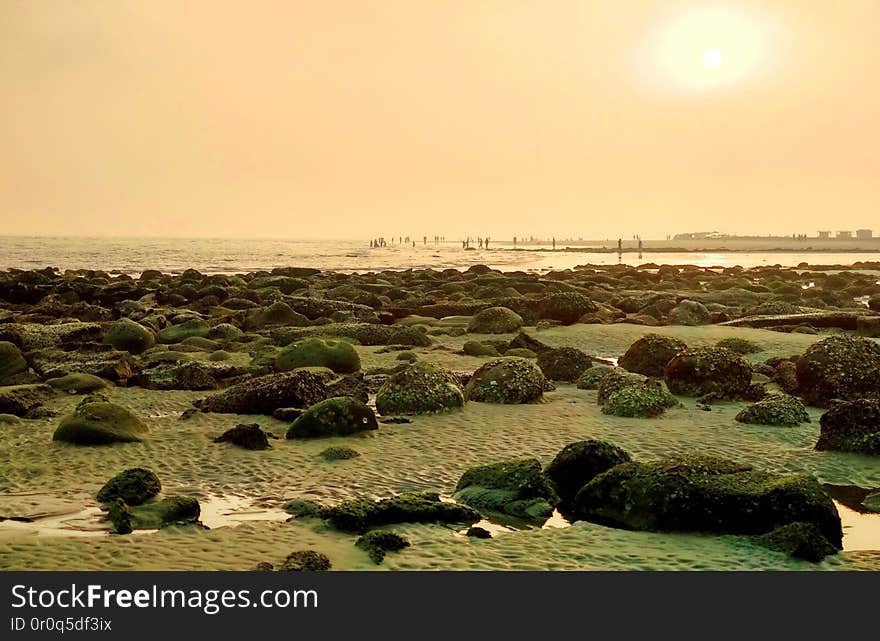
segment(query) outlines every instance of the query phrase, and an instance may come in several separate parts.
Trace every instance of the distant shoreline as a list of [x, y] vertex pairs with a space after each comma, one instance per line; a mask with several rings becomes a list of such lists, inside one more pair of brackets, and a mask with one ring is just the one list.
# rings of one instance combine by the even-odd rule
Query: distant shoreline
[[658, 247], [651, 246], [640, 249], [636, 247], [624, 247], [620, 249], [613, 247], [574, 247], [568, 246], [555, 249], [544, 247], [497, 247], [503, 251], [538, 252], [610, 253], [618, 253], [630, 254], [635, 253], [806, 253], [875, 253], [880, 254], [880, 248], [874, 248], [868, 249], [856, 247], [852, 248], [848, 247], [840, 248], [831, 247], [823, 248], [772, 247], [748, 248], [731, 248], [727, 247], [717, 248]]

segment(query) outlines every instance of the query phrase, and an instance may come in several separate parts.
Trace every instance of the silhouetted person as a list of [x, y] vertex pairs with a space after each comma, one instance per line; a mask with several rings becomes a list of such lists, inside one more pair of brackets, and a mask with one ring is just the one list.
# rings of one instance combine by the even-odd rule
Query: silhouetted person
[[618, 253], [621, 253], [622, 251], [622, 239], [619, 238], [618, 241]]
[[489, 243], [490, 239], [487, 237], [484, 244], [485, 245], [485, 249], [489, 250]]
[[556, 247], [556, 243], [555, 238], [554, 236], [552, 239], [552, 248], [555, 252]]

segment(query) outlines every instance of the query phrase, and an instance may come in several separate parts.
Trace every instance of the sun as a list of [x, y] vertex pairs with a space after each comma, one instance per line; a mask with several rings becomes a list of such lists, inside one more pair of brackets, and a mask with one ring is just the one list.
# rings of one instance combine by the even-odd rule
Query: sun
[[707, 67], [719, 67], [723, 61], [723, 56], [721, 51], [716, 48], [708, 48], [703, 54], [703, 64]]

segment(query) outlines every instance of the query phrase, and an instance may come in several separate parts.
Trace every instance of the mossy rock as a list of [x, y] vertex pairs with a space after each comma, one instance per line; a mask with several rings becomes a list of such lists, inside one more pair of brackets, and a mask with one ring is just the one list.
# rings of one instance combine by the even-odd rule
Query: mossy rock
[[179, 343], [187, 338], [194, 337], [206, 337], [210, 331], [210, 328], [206, 322], [200, 319], [190, 319], [179, 324], [166, 327], [159, 331], [157, 337], [159, 341], [164, 344], [170, 344]]
[[540, 318], [555, 320], [567, 325], [575, 324], [583, 315], [595, 313], [598, 309], [596, 305], [588, 296], [574, 291], [570, 292], [559, 292], [551, 294], [544, 299], [540, 306]]
[[131, 508], [131, 524], [134, 529], [157, 529], [174, 525], [183, 525], [197, 523], [200, 516], [200, 505], [197, 498], [186, 496], [171, 496], [158, 501], [145, 503]]
[[682, 341], [673, 337], [655, 334], [647, 334], [630, 345], [619, 361], [620, 367], [631, 372], [653, 377], [662, 377], [667, 364], [673, 357], [687, 349], [687, 345]]
[[577, 379], [576, 383], [577, 389], [592, 390], [597, 389], [602, 378], [614, 370], [612, 366], [604, 364], [596, 364], [585, 370]]
[[752, 373], [751, 365], [738, 354], [726, 348], [713, 347], [690, 348], [672, 358], [665, 367], [665, 381], [672, 394], [687, 396], [700, 396], [709, 395], [719, 399], [733, 399], [745, 396], [748, 392], [751, 383]]
[[222, 350], [216, 350], [209, 354], [208, 360], [212, 362], [224, 362], [230, 360], [231, 355], [228, 351]]
[[94, 401], [87, 396], [77, 407], [72, 415], [65, 417], [53, 434], [53, 440], [82, 445], [100, 445], [118, 442], [138, 442], [149, 432], [148, 427], [133, 412], [119, 405], [101, 400]]
[[609, 368], [612, 370], [600, 376], [596, 386], [597, 392], [597, 403], [602, 406], [610, 395], [626, 387], [636, 385], [644, 384], [647, 380], [643, 375], [628, 372], [620, 368]]
[[593, 362], [592, 358], [582, 351], [571, 347], [561, 347], [540, 352], [537, 356], [537, 364], [546, 378], [555, 381], [574, 382], [588, 369], [592, 366]]
[[530, 359], [537, 359], [537, 353], [530, 349], [524, 348], [519, 348], [518, 347], [507, 349], [503, 354], [508, 357], [516, 357]]
[[609, 394], [602, 405], [602, 413], [619, 417], [640, 418], [651, 418], [659, 416], [668, 408], [676, 407], [679, 403], [660, 383], [651, 381], [625, 386]]
[[152, 330], [128, 318], [121, 318], [110, 325], [103, 342], [112, 346], [116, 349], [128, 352], [132, 354], [140, 354], [155, 345], [156, 337]]
[[616, 527], [638, 530], [712, 532], [734, 534], [764, 534], [779, 526], [802, 521], [814, 524], [828, 541], [838, 549], [842, 547], [841, 521], [834, 503], [816, 479], [806, 474], [778, 474], [755, 470], [751, 466], [716, 457], [691, 455], [646, 462], [629, 462], [620, 464], [597, 476], [580, 490], [574, 500], [573, 517]]
[[752, 539], [757, 545], [784, 553], [792, 557], [815, 563], [821, 562], [825, 557], [836, 554], [838, 550], [827, 540], [820, 529], [812, 523], [795, 522], [777, 527], [767, 534], [757, 536]]
[[880, 492], [873, 492], [865, 497], [862, 503], [864, 508], [872, 512], [880, 513]]
[[466, 399], [474, 401], [507, 404], [516, 404], [536, 402], [542, 398], [546, 384], [546, 380], [541, 370], [534, 362], [520, 358], [502, 358], [485, 363], [473, 375], [465, 390]]
[[283, 509], [287, 512], [298, 518], [313, 518], [321, 516], [324, 508], [314, 501], [299, 499], [293, 499], [285, 504]]
[[378, 565], [384, 560], [387, 552], [392, 551], [398, 551], [410, 546], [410, 542], [403, 536], [393, 532], [381, 530], [373, 530], [360, 537], [356, 542], [356, 546], [366, 551], [374, 563]]
[[704, 304], [699, 302], [690, 300], [683, 300], [668, 313], [668, 320], [670, 324], [676, 325], [695, 326], [707, 324], [711, 322], [711, 314]]
[[100, 503], [110, 503], [116, 499], [120, 499], [130, 506], [139, 505], [159, 494], [161, 490], [161, 483], [158, 477], [151, 470], [143, 468], [131, 468], [116, 475], [107, 482], [98, 492], [96, 498]]
[[274, 365], [277, 372], [289, 371], [301, 367], [311, 367], [315, 366], [326, 367], [337, 373], [352, 373], [360, 370], [361, 366], [359, 355], [353, 346], [347, 342], [328, 339], [310, 338], [287, 346], [277, 355]]
[[48, 379], [46, 383], [57, 390], [66, 392], [72, 394], [85, 394], [101, 390], [108, 387], [108, 382], [101, 378], [90, 374], [82, 373], [71, 373], [64, 376]]
[[6, 341], [0, 341], [0, 384], [2, 384], [16, 375], [28, 371], [28, 365], [19, 348], [13, 343]]
[[428, 492], [419, 492], [399, 495], [388, 499], [376, 500], [364, 498], [346, 501], [336, 506], [324, 509], [322, 515], [331, 527], [346, 532], [361, 533], [373, 528], [400, 523], [473, 523], [481, 520], [481, 515], [470, 507], [454, 503], [441, 501], [438, 493]]
[[517, 459], [471, 468], [464, 473], [456, 485], [455, 498], [461, 502], [479, 510], [486, 510], [532, 521], [543, 521], [551, 515], [559, 498], [550, 480], [545, 476], [537, 459]]
[[785, 394], [770, 394], [761, 400], [746, 407], [735, 416], [735, 420], [742, 423], [750, 424], [793, 427], [805, 422], [810, 422], [810, 416], [803, 404], [798, 398]]
[[236, 341], [241, 339], [244, 333], [240, 328], [228, 323], [221, 323], [210, 328], [210, 329], [206, 336], [211, 340]]
[[26, 384], [0, 387], [0, 413], [6, 413], [25, 418], [29, 417], [35, 412], [39, 410], [44, 402], [55, 396], [53, 388], [46, 384]]
[[181, 341], [181, 345], [197, 349], [198, 351], [211, 352], [218, 349], [221, 345], [216, 341], [205, 337], [197, 336], [192, 336]]
[[457, 378], [449, 371], [424, 362], [418, 362], [389, 377], [378, 390], [376, 398], [376, 408], [381, 415], [401, 414], [419, 414], [449, 411], [464, 406], [464, 397]]
[[490, 307], [479, 312], [474, 316], [468, 325], [467, 329], [468, 333], [497, 334], [510, 333], [518, 331], [523, 325], [523, 320], [521, 316], [509, 308], [503, 307]]
[[333, 397], [322, 401], [312, 406], [295, 419], [286, 433], [287, 439], [337, 436], [346, 436], [378, 429], [378, 424], [373, 410], [363, 403], [350, 397]]
[[312, 550], [299, 550], [288, 555], [278, 568], [278, 571], [287, 572], [295, 571], [299, 572], [302, 571], [313, 572], [330, 570], [331, 566], [331, 561], [325, 554]]
[[880, 344], [872, 340], [860, 337], [841, 335], [832, 335], [810, 346], [797, 361], [797, 377], [799, 388], [799, 393], [807, 404], [822, 407], [828, 407], [833, 399], [852, 400], [880, 396]]
[[500, 355], [497, 349], [493, 346], [477, 341], [466, 341], [463, 346], [463, 354], [476, 357], [497, 357]]
[[362, 456], [359, 452], [349, 447], [335, 446], [327, 448], [318, 455], [326, 461], [348, 460]]
[[268, 441], [267, 433], [262, 430], [258, 424], [239, 424], [223, 433], [222, 435], [214, 439], [213, 442], [218, 443], [228, 442], [244, 449], [253, 450], [265, 450], [271, 447]]
[[851, 401], [840, 402], [834, 405], [820, 417], [820, 434], [816, 446], [817, 450], [852, 452], [880, 457], [880, 399], [858, 399]]
[[569, 444], [560, 451], [546, 468], [544, 472], [554, 485], [562, 506], [570, 503], [582, 487], [596, 476], [621, 463], [630, 461], [631, 457], [624, 449], [606, 442], [590, 439]]
[[305, 370], [296, 370], [291, 372], [266, 375], [248, 380], [194, 403], [202, 412], [210, 412], [240, 414], [258, 414], [271, 415], [277, 408], [307, 408], [327, 397], [327, 388], [321, 377]]
[[417, 354], [408, 350], [399, 352], [395, 360], [410, 362], [410, 363], [415, 362], [418, 358]]
[[730, 338], [722, 339], [716, 343], [716, 347], [720, 347], [729, 349], [739, 354], [744, 355], [758, 353], [764, 351], [761, 346], [747, 339], [736, 337], [732, 337]]

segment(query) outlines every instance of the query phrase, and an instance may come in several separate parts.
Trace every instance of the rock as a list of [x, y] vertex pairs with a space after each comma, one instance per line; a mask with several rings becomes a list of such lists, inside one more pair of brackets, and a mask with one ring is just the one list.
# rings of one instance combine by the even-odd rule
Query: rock
[[559, 499], [550, 481], [542, 472], [540, 462], [536, 459], [518, 459], [471, 468], [465, 472], [456, 485], [455, 496], [458, 501], [477, 509], [501, 513], [532, 521], [543, 521], [552, 514], [554, 506]]
[[673, 337], [655, 334], [646, 334], [631, 345], [620, 359], [618, 364], [625, 370], [647, 376], [658, 377], [664, 376], [665, 368], [668, 362], [675, 356], [687, 349], [687, 345], [682, 341]]
[[282, 421], [291, 422], [301, 415], [304, 410], [300, 408], [276, 408], [272, 414], [273, 418]]
[[62, 420], [53, 435], [53, 440], [82, 445], [100, 445], [118, 442], [138, 442], [149, 432], [148, 427], [131, 411], [119, 405], [87, 396], [76, 408], [73, 414], [66, 417]]
[[323, 515], [330, 525], [336, 529], [347, 532], [363, 533], [369, 529], [402, 522], [423, 523], [474, 523], [481, 519], [480, 514], [467, 506], [441, 501], [438, 494], [430, 492], [403, 494], [390, 498], [377, 501], [370, 499], [354, 499], [323, 510]]
[[348, 447], [333, 446], [325, 449], [318, 455], [326, 461], [349, 460], [361, 456], [360, 452]]
[[552, 380], [570, 382], [576, 381], [582, 373], [592, 366], [593, 360], [584, 352], [575, 348], [567, 347], [562, 347], [543, 351], [537, 355], [537, 364], [546, 378]]
[[777, 527], [767, 534], [753, 537], [753, 541], [760, 546], [782, 552], [792, 557], [818, 563], [828, 556], [836, 554], [838, 550], [827, 540], [820, 529], [812, 523], [796, 522]]
[[109, 349], [105, 351], [87, 352], [83, 351], [73, 352], [68, 352], [57, 349], [46, 349], [27, 354], [31, 367], [44, 379], [61, 377], [73, 373], [80, 373], [89, 374], [107, 380], [124, 384], [130, 379], [137, 375], [141, 370], [140, 364], [127, 352]]
[[46, 401], [55, 396], [54, 390], [46, 384], [29, 384], [0, 387], [0, 413], [9, 414], [24, 418], [32, 416], [42, 405]]
[[179, 420], [189, 420], [200, 413], [198, 409], [194, 408], [188, 408], [181, 413]]
[[220, 387], [212, 374], [212, 368], [198, 362], [185, 362], [181, 364], [173, 363], [165, 363], [157, 365], [144, 371], [132, 380], [135, 384], [145, 388], [157, 390], [181, 390], [200, 391], [215, 390]]
[[466, 355], [478, 357], [496, 357], [500, 356], [498, 350], [493, 346], [477, 341], [466, 341], [463, 346], [463, 353]]
[[400, 345], [410, 347], [426, 347], [432, 344], [423, 327], [415, 326], [392, 326], [368, 324], [359, 326], [352, 335], [360, 344], [365, 346], [388, 345]]
[[316, 338], [310, 338], [287, 346], [278, 355], [275, 361], [275, 371], [283, 372], [302, 367], [326, 367], [337, 373], [352, 373], [361, 369], [360, 359], [356, 350], [351, 344], [340, 340], [324, 340]]
[[271, 415], [277, 408], [308, 408], [326, 397], [326, 387], [320, 376], [304, 370], [296, 370], [288, 373], [271, 374], [244, 381], [219, 393], [198, 401], [194, 404], [204, 412], [243, 414], [258, 414]]
[[181, 496], [171, 496], [159, 501], [149, 502], [130, 508], [130, 521], [132, 529], [158, 529], [170, 526], [193, 524], [198, 522], [200, 514], [200, 503], [195, 497]]
[[605, 375], [614, 370], [612, 366], [604, 364], [595, 364], [583, 372], [576, 382], [577, 389], [593, 390], [597, 389], [600, 381]]
[[116, 349], [134, 354], [140, 354], [156, 344], [156, 337], [151, 330], [136, 322], [127, 318], [121, 318], [110, 326], [104, 339], [104, 343], [111, 345]]
[[552, 482], [560, 499], [560, 505], [563, 509], [572, 502], [579, 490], [596, 476], [621, 463], [630, 461], [631, 457], [625, 450], [607, 442], [592, 439], [571, 443], [563, 448], [546, 468], [544, 473]]
[[880, 456], [880, 399], [858, 399], [837, 403], [820, 417], [820, 435], [815, 447], [819, 450], [854, 452], [869, 455]]
[[248, 312], [246, 318], [244, 326], [246, 330], [257, 330], [275, 326], [284, 326], [303, 327], [309, 325], [309, 321], [307, 317], [295, 311], [287, 304], [281, 301], [277, 301], [265, 308], [255, 309]]
[[7, 341], [0, 341], [0, 385], [5, 384], [16, 375], [28, 371], [28, 364], [18, 347], [12, 343]]
[[206, 336], [210, 339], [214, 340], [231, 341], [236, 341], [242, 338], [244, 332], [237, 327], [228, 323], [221, 323], [210, 328]]
[[862, 503], [863, 507], [872, 512], [880, 513], [880, 492], [873, 492], [865, 497]]
[[832, 335], [810, 346], [796, 362], [799, 392], [807, 404], [822, 407], [828, 407], [833, 399], [850, 400], [866, 397], [877, 397], [880, 393], [880, 344], [865, 338], [841, 335]]
[[60, 377], [47, 379], [46, 383], [57, 390], [66, 392], [72, 394], [85, 394], [101, 390], [108, 387], [108, 382], [96, 376], [84, 373], [73, 373]]
[[270, 563], [264, 561], [262, 562], [258, 562], [254, 567], [252, 571], [259, 572], [269, 572], [274, 571], [274, 565]]
[[659, 416], [668, 408], [676, 407], [679, 403], [659, 382], [647, 381], [624, 386], [608, 394], [602, 405], [602, 413], [614, 416], [636, 418], [651, 418]]
[[648, 381], [644, 376], [628, 372], [619, 368], [611, 368], [611, 371], [602, 376], [597, 385], [597, 402], [600, 406], [604, 404], [610, 395], [626, 387], [634, 385], [640, 385]]
[[387, 552], [392, 551], [398, 551], [410, 546], [409, 541], [404, 537], [393, 532], [380, 530], [373, 530], [360, 537], [356, 542], [356, 546], [366, 551], [374, 563], [379, 564], [383, 561]]
[[638, 530], [663, 531], [695, 531], [740, 534], [763, 534], [781, 525], [802, 521], [816, 525], [828, 541], [840, 550], [842, 543], [841, 523], [834, 503], [814, 478], [804, 474], [781, 475], [755, 470], [750, 466], [710, 456], [683, 456], [648, 462], [629, 462], [620, 464], [597, 476], [579, 491], [574, 500], [574, 513], [576, 517], [612, 526]]
[[161, 483], [158, 477], [151, 470], [143, 468], [131, 468], [116, 475], [107, 482], [98, 492], [96, 498], [100, 503], [110, 503], [119, 498], [128, 505], [134, 506], [139, 505], [159, 494], [161, 490]]
[[783, 391], [789, 394], [795, 394], [798, 389], [797, 368], [796, 363], [790, 360], [782, 360], [776, 365], [773, 379]]
[[804, 422], [810, 422], [809, 414], [803, 404], [798, 398], [785, 394], [770, 394], [761, 400], [746, 407], [735, 416], [735, 420], [742, 423], [763, 425], [782, 426], [796, 426]]
[[404, 417], [387, 416], [380, 419], [379, 420], [380, 423], [389, 424], [408, 424], [412, 423], [412, 420]]
[[464, 403], [464, 396], [457, 379], [450, 371], [422, 362], [418, 362], [391, 376], [380, 387], [376, 396], [376, 409], [381, 414], [418, 414], [447, 411], [462, 407]]
[[858, 335], [866, 337], [880, 337], [880, 317], [876, 316], [859, 316], [857, 319], [857, 326], [856, 331]]
[[327, 384], [327, 397], [347, 396], [364, 403], [369, 402], [369, 390], [367, 382], [363, 372], [357, 372], [357, 373], [341, 377], [326, 383]]
[[206, 322], [200, 319], [191, 318], [181, 323], [166, 327], [159, 331], [157, 337], [160, 343], [167, 344], [180, 343], [185, 339], [193, 336], [204, 337], [208, 335], [210, 328]]
[[301, 550], [289, 554], [279, 567], [278, 571], [288, 572], [293, 571], [306, 571], [310, 572], [327, 571], [331, 568], [331, 562], [329, 558], [322, 553], [312, 550]]
[[465, 395], [468, 400], [506, 404], [534, 403], [543, 396], [546, 380], [539, 367], [531, 361], [520, 358], [502, 358], [485, 363], [473, 375], [465, 390]]
[[12, 414], [4, 413], [0, 413], [0, 425], [16, 425], [21, 423], [21, 419], [19, 417]]
[[511, 333], [520, 329], [523, 325], [523, 320], [521, 316], [512, 310], [505, 307], [491, 307], [481, 311], [474, 316], [468, 325], [467, 331], [470, 333], [495, 334]]
[[366, 405], [350, 397], [333, 397], [319, 402], [310, 407], [293, 422], [286, 434], [287, 439], [335, 436], [346, 436], [377, 429], [378, 425], [374, 412]]
[[720, 340], [716, 343], [716, 347], [727, 348], [741, 355], [745, 355], [762, 352], [763, 348], [752, 341], [746, 339], [735, 337]]
[[711, 314], [705, 305], [696, 301], [688, 300], [683, 300], [674, 308], [668, 313], [668, 320], [670, 324], [677, 325], [696, 326], [711, 323], [712, 319]]
[[228, 442], [245, 449], [254, 450], [264, 450], [271, 447], [268, 441], [267, 434], [260, 428], [259, 424], [238, 424], [237, 426], [226, 431], [220, 436], [215, 438], [213, 442], [217, 443]]
[[298, 518], [311, 518], [322, 516], [323, 509], [320, 505], [313, 501], [297, 499], [293, 499], [285, 504], [283, 509], [287, 512]]
[[396, 356], [396, 360], [404, 361], [409, 362], [415, 362], [418, 358], [417, 354], [411, 351], [407, 350], [401, 352]]
[[590, 298], [577, 292], [561, 292], [550, 294], [543, 302], [540, 309], [540, 318], [555, 320], [567, 325], [575, 324], [584, 314], [591, 314], [597, 312], [597, 306]]
[[531, 359], [536, 359], [538, 354], [529, 349], [525, 348], [511, 348], [504, 352], [505, 356], [511, 357], [515, 357]]
[[492, 538], [492, 535], [490, 531], [478, 526], [471, 526], [466, 532], [466, 536], [474, 538], [487, 539]]
[[102, 341], [103, 330], [101, 325], [96, 323], [72, 322], [49, 325], [34, 323], [21, 324], [11, 323], [0, 325], [0, 341], [8, 341], [14, 343], [25, 353], [37, 350], [60, 347], [68, 349], [73, 349], [89, 343], [93, 343]]
[[751, 367], [741, 356], [726, 348], [710, 347], [688, 349], [671, 359], [665, 369], [665, 381], [672, 394], [687, 396], [702, 396], [711, 393], [715, 398], [732, 399], [737, 398], [745, 394], [750, 386], [752, 374]]
[[131, 522], [131, 512], [129, 508], [122, 499], [117, 498], [108, 505], [108, 520], [112, 523], [111, 532], [119, 535], [132, 533], [133, 529]]
[[536, 354], [546, 350], [552, 349], [551, 347], [530, 336], [524, 332], [520, 332], [515, 338], [511, 340], [505, 353], [515, 356], [515, 354], [510, 354], [510, 350], [515, 349], [527, 349]]

